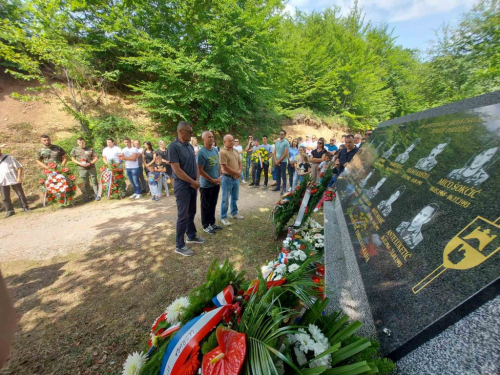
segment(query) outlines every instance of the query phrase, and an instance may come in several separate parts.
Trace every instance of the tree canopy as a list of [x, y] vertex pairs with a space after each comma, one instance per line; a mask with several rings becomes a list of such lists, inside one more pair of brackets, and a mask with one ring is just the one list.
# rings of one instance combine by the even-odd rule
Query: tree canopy
[[[372, 128], [382, 121], [445, 103], [500, 89], [500, 0], [481, 0], [462, 20], [457, 27], [443, 26], [425, 59], [421, 51], [405, 49], [397, 44], [397, 39], [387, 26], [375, 26], [365, 21], [363, 11], [355, 5], [345, 16], [337, 6], [320, 12], [306, 13], [298, 11], [293, 17], [284, 12], [284, 0], [168, 0], [0, 0], [0, 64], [14, 77], [39, 82], [39, 90], [48, 89], [58, 96], [66, 109], [79, 120], [83, 131], [89, 131], [91, 120], [86, 110], [89, 101], [99, 102], [99, 93], [111, 88], [135, 92], [140, 104], [160, 126], [161, 131], [171, 130], [179, 120], [191, 121], [198, 130], [207, 128], [223, 132], [267, 125], [280, 111], [304, 108], [319, 114], [340, 117], [354, 129]], [[19, 99], [27, 99], [30, 93], [18, 93]], [[61, 95], [63, 87], [69, 91], [69, 96]]]

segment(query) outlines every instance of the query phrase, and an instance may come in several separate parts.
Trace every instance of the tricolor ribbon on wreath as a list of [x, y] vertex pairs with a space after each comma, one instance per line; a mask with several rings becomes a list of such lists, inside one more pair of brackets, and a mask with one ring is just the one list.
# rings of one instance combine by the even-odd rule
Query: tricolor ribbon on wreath
[[[160, 374], [165, 375], [175, 375], [186, 361], [192, 351], [198, 344], [222, 319], [226, 311], [235, 308], [236, 305], [231, 305], [234, 298], [234, 287], [231, 284], [212, 299], [213, 303], [218, 307], [199, 316], [191, 320], [179, 329], [168, 345], [165, 353], [163, 357]], [[168, 336], [165, 331], [163, 335]]]
[[260, 152], [258, 156], [259, 158], [259, 163], [261, 168], [263, 168], [263, 164]]

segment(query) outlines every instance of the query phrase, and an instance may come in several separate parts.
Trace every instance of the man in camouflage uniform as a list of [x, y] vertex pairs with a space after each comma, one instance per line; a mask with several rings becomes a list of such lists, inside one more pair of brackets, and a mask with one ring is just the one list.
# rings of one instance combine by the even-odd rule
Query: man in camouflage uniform
[[[84, 201], [89, 202], [92, 198], [99, 202], [100, 198], [98, 192], [97, 173], [95, 164], [98, 160], [97, 154], [91, 147], [87, 147], [84, 139], [80, 137], [77, 139], [78, 147], [73, 148], [70, 154], [73, 162], [78, 165], [79, 175], [84, 183], [83, 191]], [[91, 188], [90, 183], [92, 184], [92, 188], [94, 192], [93, 197], [91, 194]]]
[[37, 163], [40, 167], [44, 169], [48, 169], [48, 163], [53, 162], [61, 166], [65, 166], [67, 162], [67, 156], [65, 151], [60, 147], [56, 145], [52, 145], [49, 135], [41, 135], [41, 142], [43, 146], [37, 151]]

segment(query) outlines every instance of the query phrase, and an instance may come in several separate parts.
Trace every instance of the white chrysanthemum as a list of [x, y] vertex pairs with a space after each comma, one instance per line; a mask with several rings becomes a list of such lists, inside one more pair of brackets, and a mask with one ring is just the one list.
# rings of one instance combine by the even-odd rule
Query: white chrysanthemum
[[301, 250], [297, 250], [296, 256], [296, 260], [297, 259], [301, 261], [305, 261], [306, 257], [307, 259], [306, 253]]
[[307, 363], [307, 359], [304, 353], [301, 351], [296, 347], [294, 347], [294, 352], [296, 356], [298, 364], [302, 366], [303, 365]]
[[282, 279], [284, 277], [280, 274], [275, 274], [273, 277], [273, 281], [277, 281]]
[[144, 354], [136, 352], [132, 353], [134, 354], [129, 355], [124, 364], [123, 367], [122, 375], [139, 375], [141, 369], [147, 361], [147, 357], [145, 353]]
[[172, 323], [170, 324], [175, 324], [180, 321], [181, 316], [189, 305], [189, 299], [186, 297], [180, 297], [175, 300], [168, 306], [166, 310], [167, 314], [166, 318], [167, 322]]
[[296, 271], [299, 267], [299, 265], [295, 264], [293, 264], [288, 267], [288, 272], [290, 273]]
[[286, 268], [287, 266], [285, 264], [281, 264], [277, 266], [275, 270], [276, 273], [282, 274], [286, 272]]

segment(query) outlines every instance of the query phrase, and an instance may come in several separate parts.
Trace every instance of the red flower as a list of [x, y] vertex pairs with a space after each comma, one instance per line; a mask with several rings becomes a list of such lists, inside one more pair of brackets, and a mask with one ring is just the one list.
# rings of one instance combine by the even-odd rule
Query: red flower
[[70, 191], [70, 188], [68, 187], [66, 187], [65, 191], [68, 192]]
[[308, 207], [306, 207], [305, 210], [305, 214], [309, 213], [308, 212]]
[[64, 200], [59, 200], [58, 202], [61, 204], [65, 203], [64, 202]]
[[62, 172], [66, 173], [67, 171], [68, 173], [69, 169], [68, 167], [64, 167], [60, 170], [62, 170]]
[[72, 186], [71, 189], [73, 191], [77, 190], [76, 189], [76, 186]]
[[57, 165], [55, 164], [57, 163], [51, 162], [47, 164], [48, 167], [54, 169], [52, 168], [56, 168]]
[[47, 201], [50, 201], [48, 202], [52, 201], [52, 198], [48, 197], [50, 198], [47, 198]]
[[72, 175], [69, 175], [69, 179], [73, 181], [76, 180], [76, 176]]
[[100, 168], [99, 171], [101, 172], [105, 171], [106, 168], [104, 166]]
[[43, 174], [48, 175], [52, 172], [51, 171], [47, 169], [44, 169], [42, 172]]
[[39, 179], [39, 184], [42, 184], [46, 181], [42, 178]]
[[309, 192], [312, 194], [316, 193], [318, 190], [317, 188], [313, 189]]
[[68, 198], [70, 202], [71, 201], [74, 199], [71, 197]]
[[302, 244], [300, 247], [301, 250], [304, 250], [306, 248], [305, 244]]
[[63, 193], [60, 195], [63, 199], [65, 196], [65, 194]]

